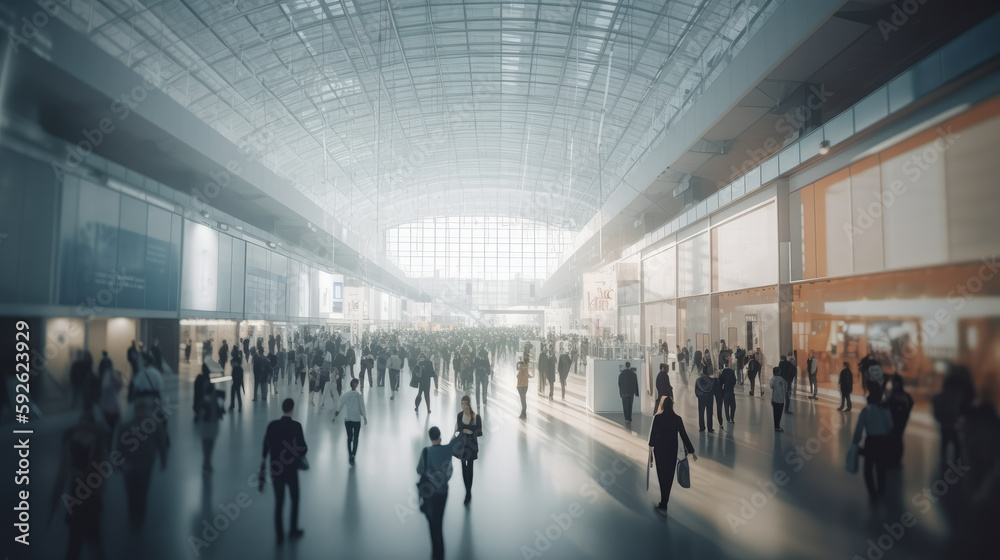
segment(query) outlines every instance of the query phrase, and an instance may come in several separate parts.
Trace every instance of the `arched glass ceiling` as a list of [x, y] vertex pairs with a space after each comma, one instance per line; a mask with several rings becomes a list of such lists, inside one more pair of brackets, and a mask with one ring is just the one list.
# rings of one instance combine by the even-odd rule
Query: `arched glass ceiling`
[[385, 228], [428, 216], [485, 215], [472, 202], [486, 203], [492, 216], [530, 216], [561, 227], [578, 228], [592, 216], [628, 169], [658, 140], [664, 128], [762, 24], [780, 0], [539, 0], [516, 3], [472, 0], [73, 0], [59, 15], [119, 60], [160, 85], [164, 91], [233, 142], [254, 145], [259, 159], [363, 236], [374, 238]]

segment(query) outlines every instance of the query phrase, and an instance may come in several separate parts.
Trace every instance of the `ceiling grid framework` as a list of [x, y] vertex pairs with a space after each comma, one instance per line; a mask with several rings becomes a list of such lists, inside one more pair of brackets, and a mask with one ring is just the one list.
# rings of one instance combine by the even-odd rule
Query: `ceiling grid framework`
[[[661, 133], [652, 123], [669, 109], [675, 115], [745, 40], [752, 23], [759, 24], [780, 0], [540, 0], [515, 3], [478, 0], [73, 0], [59, 16], [136, 72], [154, 78], [160, 88], [233, 143], [252, 143], [259, 160], [364, 239], [378, 240], [387, 229], [432, 217], [496, 215], [533, 220], [559, 230], [577, 230], [591, 219], [631, 165]], [[596, 131], [605, 107], [599, 153]], [[610, 79], [605, 105], [605, 79]]]

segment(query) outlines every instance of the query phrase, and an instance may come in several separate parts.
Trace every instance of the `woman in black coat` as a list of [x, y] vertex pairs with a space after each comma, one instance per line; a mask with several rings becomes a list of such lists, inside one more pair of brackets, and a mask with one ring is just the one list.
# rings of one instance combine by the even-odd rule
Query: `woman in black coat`
[[471, 500], [471, 489], [473, 478], [473, 465], [478, 456], [478, 437], [483, 436], [481, 416], [475, 413], [471, 406], [470, 396], [466, 395], [461, 398], [462, 411], [457, 416], [456, 430], [462, 443], [454, 448], [461, 461], [463, 478], [466, 490], [465, 502], [467, 506]]
[[693, 446], [685, 430], [683, 420], [673, 411], [673, 401], [666, 397], [661, 397], [657, 406], [657, 410], [652, 423], [649, 442], [649, 446], [652, 450], [661, 492], [661, 500], [655, 510], [662, 515], [666, 515], [669, 497], [675, 475], [678, 450], [678, 433], [683, 441], [685, 449], [696, 462], [697, 457]]

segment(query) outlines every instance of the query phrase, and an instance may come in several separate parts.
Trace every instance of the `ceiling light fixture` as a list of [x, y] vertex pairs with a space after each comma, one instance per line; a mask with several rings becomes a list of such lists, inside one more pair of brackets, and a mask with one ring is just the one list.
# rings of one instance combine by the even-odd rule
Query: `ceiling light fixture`
[[209, 212], [205, 211], [202, 211], [201, 214], [206, 219], [210, 217], [210, 216]]
[[276, 244], [274, 242], [270, 241], [268, 241], [267, 244], [271, 249], [276, 248]]
[[227, 224], [219, 222], [217, 225], [218, 229], [222, 231], [227, 231], [229, 230], [229, 226]]
[[821, 155], [826, 155], [830, 150], [831, 144], [829, 140], [823, 140], [819, 146], [818, 153]]

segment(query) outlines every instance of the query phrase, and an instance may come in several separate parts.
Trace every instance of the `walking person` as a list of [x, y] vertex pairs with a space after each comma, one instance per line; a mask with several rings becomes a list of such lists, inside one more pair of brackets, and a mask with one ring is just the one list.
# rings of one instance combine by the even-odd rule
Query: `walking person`
[[695, 450], [686, 432], [683, 421], [674, 411], [672, 398], [661, 396], [658, 401], [651, 427], [649, 440], [648, 444], [652, 453], [660, 488], [661, 498], [656, 507], [656, 512], [666, 517], [669, 498], [675, 475], [678, 451], [678, 436], [683, 442], [685, 451], [692, 456], [693, 460], [697, 461]]
[[564, 350], [560, 354], [557, 366], [561, 388], [561, 392], [562, 400], [565, 401], [566, 387], [566, 383], [572, 363], [572, 359], [569, 353]]
[[774, 418], [774, 428], [776, 432], [781, 432], [785, 431], [781, 427], [781, 419], [786, 400], [788, 399], [788, 392], [787, 383], [784, 378], [780, 374], [780, 367], [774, 367], [772, 373], [772, 377], [769, 383], [772, 393], [771, 399]]
[[[283, 415], [280, 419], [270, 422], [267, 428], [263, 443], [261, 475], [268, 464], [274, 488], [275, 498], [275, 523], [277, 543], [282, 544], [284, 540], [282, 512], [286, 487], [291, 499], [290, 526], [288, 536], [294, 539], [302, 536], [303, 532], [298, 526], [299, 499], [300, 495], [299, 489], [298, 470], [306, 466], [305, 456], [308, 451], [301, 424], [291, 418], [294, 412], [294, 401], [290, 397], [282, 402]], [[266, 463], [270, 455], [270, 464]]]
[[435, 394], [436, 396], [438, 389], [438, 379], [432, 363], [427, 358], [425, 354], [421, 353], [418, 358], [418, 362], [417, 367], [413, 369], [413, 374], [416, 378], [416, 387], [418, 391], [415, 401], [415, 412], [419, 413], [419, 406], [421, 402], [422, 395], [425, 401], [428, 415], [431, 413], [430, 406], [430, 397], [429, 392], [432, 378], [433, 378]]
[[704, 432], [706, 429], [706, 418], [708, 433], [714, 433], [713, 424], [713, 411], [715, 380], [709, 375], [707, 370], [702, 370], [695, 384], [695, 393], [698, 403], [699, 432]]
[[837, 411], [850, 411], [852, 408], [852, 400], [851, 396], [853, 389], [853, 375], [850, 369], [849, 363], [845, 361], [843, 364], [844, 368], [840, 371], [838, 383], [841, 394], [841, 404]]
[[111, 361], [106, 351], [102, 351], [102, 359], [99, 364], [98, 374], [99, 378], [99, 393], [96, 397], [104, 419], [109, 429], [113, 432], [121, 415], [119, 396], [123, 383], [120, 373], [114, 369]]
[[[123, 434], [115, 443], [123, 457], [122, 472], [125, 484], [130, 522], [133, 530], [138, 530], [143, 526], [147, 509], [147, 501], [153, 466], [158, 454], [161, 471], [166, 468], [169, 442], [165, 426], [161, 420], [166, 417], [162, 410], [152, 411], [146, 402], [140, 402], [136, 404], [132, 419], [123, 425], [118, 433]], [[140, 434], [144, 437], [125, 438], [124, 434]]]
[[873, 506], [885, 491], [886, 475], [893, 428], [893, 420], [889, 409], [881, 404], [883, 392], [879, 383], [869, 382], [867, 404], [860, 413], [852, 440], [853, 445], [860, 445], [864, 435], [864, 442], [861, 453], [864, 458], [864, 479], [870, 502]]
[[188, 339], [185, 345], [184, 353], [185, 357], [185, 363], [190, 363], [190, 356], [192, 351], [193, 345], [192, 340]]
[[461, 398], [462, 411], [458, 414], [455, 431], [459, 439], [456, 447], [462, 467], [462, 473], [466, 491], [464, 504], [468, 505], [472, 499], [471, 490], [473, 479], [474, 462], [478, 457], [479, 446], [478, 438], [483, 436], [482, 419], [471, 407], [471, 400], [467, 394]]
[[391, 393], [390, 400], [394, 400], [395, 394], [399, 388], [399, 384], [400, 372], [402, 368], [402, 361], [396, 348], [393, 348], [387, 361], [386, 362], [386, 366], [388, 370], [389, 378], [389, 382]]
[[735, 354], [736, 362], [736, 371], [738, 383], [741, 387], [744, 386], [745, 377], [744, 376], [747, 355], [746, 350], [738, 346]]
[[[754, 394], [755, 383], [758, 377], [761, 373], [761, 364], [757, 359], [756, 354], [750, 353], [747, 365], [747, 378], [750, 384], [750, 389], [749, 394], [752, 398]], [[763, 387], [763, 380], [761, 377], [761, 388]], [[763, 394], [763, 388], [760, 393]]]
[[903, 435], [914, 403], [913, 398], [904, 390], [904, 380], [900, 374], [896, 373], [890, 376], [891, 384], [891, 390], [884, 404], [892, 416], [893, 425], [887, 459], [887, 467], [892, 468], [900, 467], [903, 454]]
[[351, 390], [342, 395], [334, 420], [343, 412], [345, 427], [347, 434], [347, 443], [349, 455], [349, 463], [352, 467], [355, 463], [355, 457], [357, 452], [358, 442], [362, 421], [367, 425], [367, 420], [363, 395], [358, 391], [359, 379], [352, 379], [350, 383]]
[[793, 415], [792, 405], [791, 392], [794, 381], [796, 377], [796, 367], [782, 354], [778, 365], [779, 373], [786, 383], [786, 395], [784, 401], [784, 412], [789, 415]]
[[526, 419], [526, 396], [529, 385], [529, 380], [531, 377], [529, 365], [522, 361], [517, 362], [517, 390], [519, 394], [521, 405], [521, 411], [519, 419]]
[[657, 403], [661, 397], [669, 397], [672, 401], [674, 397], [672, 388], [669, 377], [669, 369], [666, 363], [661, 363], [659, 366], [659, 371], [655, 380], [655, 386], [657, 393]]
[[730, 423], [735, 423], [735, 412], [736, 408], [735, 393], [735, 387], [737, 383], [736, 376], [732, 368], [727, 366], [722, 372], [719, 377], [719, 382], [721, 387], [721, 391], [726, 420]]
[[196, 412], [195, 422], [199, 424], [199, 430], [202, 441], [203, 455], [203, 475], [209, 475], [213, 471], [211, 461], [215, 441], [219, 432], [219, 423], [224, 411], [224, 392], [215, 390], [210, 378], [208, 366], [202, 363], [202, 373], [196, 380], [195, 402]]
[[620, 395], [622, 399], [623, 409], [626, 427], [630, 427], [632, 422], [632, 411], [635, 398], [639, 396], [639, 392], [638, 379], [635, 370], [631, 368], [630, 362], [626, 362], [624, 368], [620, 374], [618, 380], [618, 384]]
[[233, 410], [237, 400], [239, 401], [239, 411], [242, 411], [242, 395], [244, 391], [244, 372], [242, 366], [242, 359], [238, 355], [232, 358], [231, 362], [232, 370], [232, 384], [230, 394], [230, 405], [229, 410]]
[[445, 445], [441, 445], [441, 433], [438, 427], [432, 426], [427, 433], [433, 445], [423, 448], [416, 470], [417, 474], [421, 477], [419, 497], [422, 501], [421, 509], [425, 514], [429, 523], [432, 547], [432, 560], [444, 560], [444, 544], [442, 527], [445, 507], [448, 494], [448, 483], [453, 472], [452, 457], [457, 438]]
[[818, 393], [818, 361], [816, 360], [814, 351], [810, 351], [806, 366], [807, 373], [810, 386], [810, 394], [809, 399], [814, 400], [818, 400], [817, 391]]
[[[80, 483], [89, 476], [98, 474], [94, 466], [108, 458], [108, 443], [110, 436], [96, 419], [93, 404], [85, 401], [79, 421], [62, 435], [59, 469], [51, 498], [50, 509], [55, 512], [61, 496], [73, 496]], [[105, 484], [98, 484], [92, 491], [83, 493], [74, 499], [73, 507], [67, 510], [65, 517], [69, 530], [66, 558], [72, 560], [78, 558], [85, 543], [89, 544], [90, 558], [104, 559], [101, 523], [102, 500]]]
[[257, 401], [258, 392], [261, 394], [261, 398], [266, 404], [267, 398], [266, 359], [259, 353], [259, 348], [256, 347], [251, 350], [252, 360], [252, 368], [254, 380], [254, 388], [253, 401]]
[[477, 406], [480, 407], [480, 393], [482, 400], [482, 404], [485, 408], [487, 401], [487, 391], [492, 371], [487, 352], [484, 348], [481, 350], [478, 358], [472, 364], [475, 380], [475, 391]]
[[218, 355], [219, 359], [218, 362], [223, 371], [225, 371], [225, 365], [229, 355], [229, 347], [227, 341], [224, 339], [218, 351]]

